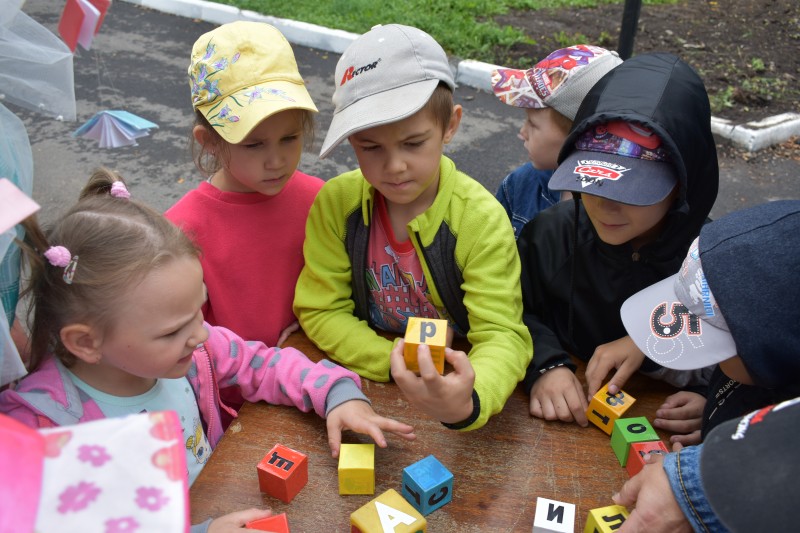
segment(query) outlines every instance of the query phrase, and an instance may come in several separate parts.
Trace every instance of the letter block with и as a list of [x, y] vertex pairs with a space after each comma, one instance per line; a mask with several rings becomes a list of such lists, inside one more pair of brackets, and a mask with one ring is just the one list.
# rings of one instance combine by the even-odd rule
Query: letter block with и
[[356, 494], [374, 494], [375, 488], [374, 453], [374, 444], [341, 444], [338, 466], [339, 495]]
[[618, 459], [621, 466], [625, 466], [627, 462], [631, 444], [635, 442], [642, 442], [660, 440], [658, 435], [649, 422], [646, 417], [631, 418], [619, 419], [615, 422], [611, 437], [611, 446]]
[[575, 511], [575, 505], [573, 504], [537, 497], [536, 508], [532, 533], [574, 533]]
[[402, 494], [415, 509], [425, 516], [448, 503], [452, 500], [453, 480], [453, 474], [437, 460], [434, 455], [430, 455], [403, 469], [402, 480]]
[[393, 489], [389, 489], [351, 514], [350, 520], [351, 526], [351, 533], [425, 533], [427, 526], [426, 519], [407, 501]]
[[637, 442], [631, 444], [629, 455], [626, 465], [626, 469], [630, 477], [636, 475], [643, 467], [645, 463], [644, 458], [644, 454], [666, 454], [670, 452], [662, 441], [657, 441]]
[[260, 490], [286, 503], [290, 502], [306, 484], [308, 479], [308, 463], [306, 455], [277, 443], [258, 464], [257, 468]]
[[404, 357], [407, 368], [413, 372], [419, 372], [417, 349], [420, 344], [425, 344], [429, 346], [432, 359], [436, 368], [440, 374], [444, 374], [444, 353], [447, 340], [447, 332], [448, 324], [446, 320], [415, 317], [409, 317], [405, 336]]
[[608, 391], [608, 383], [593, 396], [586, 412], [587, 418], [609, 435], [611, 435], [615, 421], [624, 415], [625, 412], [635, 403], [636, 399], [621, 390], [617, 393], [612, 395]]
[[587, 519], [584, 533], [612, 533], [620, 528], [630, 514], [624, 506], [616, 505], [609, 506], [590, 510]]
[[280, 514], [271, 516], [266, 518], [249, 522], [244, 526], [248, 529], [267, 531], [274, 533], [290, 533], [287, 516], [285, 512]]

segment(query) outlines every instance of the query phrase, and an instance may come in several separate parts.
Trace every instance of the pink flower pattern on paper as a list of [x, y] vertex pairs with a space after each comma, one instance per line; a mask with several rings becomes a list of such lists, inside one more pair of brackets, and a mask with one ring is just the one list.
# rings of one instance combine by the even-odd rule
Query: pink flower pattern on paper
[[149, 510], [150, 511], [158, 511], [169, 502], [169, 498], [163, 495], [163, 491], [161, 489], [152, 487], [141, 487], [136, 490], [137, 497], [135, 501], [140, 508]]
[[101, 492], [101, 489], [91, 483], [81, 482], [79, 484], [68, 487], [59, 495], [60, 504], [57, 508], [58, 512], [65, 514], [69, 512], [76, 512], [84, 509], [96, 499]]
[[105, 521], [105, 533], [128, 533], [133, 532], [139, 529], [140, 525], [133, 517], [123, 517], [125, 518], [112, 519]]
[[111, 456], [106, 451], [105, 447], [96, 445], [84, 445], [79, 447], [78, 453], [78, 457], [81, 462], [86, 462], [90, 463], [95, 467], [100, 467], [108, 461], [111, 460]]

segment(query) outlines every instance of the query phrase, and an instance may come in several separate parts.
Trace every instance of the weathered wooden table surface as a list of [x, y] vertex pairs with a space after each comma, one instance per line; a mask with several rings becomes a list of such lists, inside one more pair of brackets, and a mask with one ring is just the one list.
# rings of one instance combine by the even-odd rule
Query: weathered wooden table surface
[[[378, 383], [363, 379], [363, 388], [378, 413], [414, 425], [418, 437], [413, 443], [388, 435], [389, 448], [375, 450], [375, 495], [392, 488], [401, 493], [402, 469], [432, 453], [454, 475], [453, 501], [427, 516], [429, 532], [531, 532], [537, 496], [576, 504], [576, 531], [582, 531], [590, 509], [612, 505], [611, 496], [629, 476], [620, 466], [610, 446], [610, 438], [597, 427], [543, 421], [528, 415], [528, 399], [519, 386], [502, 411], [478, 431], [460, 432], [447, 429], [407, 404], [395, 383]], [[287, 512], [292, 533], [321, 533], [350, 532], [349, 515], [375, 496], [360, 495], [338, 495], [337, 460], [330, 457], [325, 422], [313, 413], [306, 414], [289, 407], [260, 404], [246, 404], [223, 438], [190, 491], [192, 523], [250, 507], [270, 507], [275, 513]], [[259, 491], [256, 469], [257, 464], [277, 442], [308, 455], [309, 482], [288, 505]], [[676, 389], [638, 374], [625, 385], [625, 392], [637, 399], [624, 417], [646, 416], [650, 421], [666, 396]], [[285, 345], [297, 348], [316, 361], [324, 355], [301, 333], [295, 333]], [[352, 443], [372, 443], [368, 437], [347, 432], [342, 441]], [[582, 378], [585, 365], [580, 365], [578, 375]]]

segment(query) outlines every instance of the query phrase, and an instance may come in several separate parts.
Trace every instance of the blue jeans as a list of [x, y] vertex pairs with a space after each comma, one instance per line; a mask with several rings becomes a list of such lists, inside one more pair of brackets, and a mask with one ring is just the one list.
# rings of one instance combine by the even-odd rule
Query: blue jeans
[[683, 448], [680, 452], [667, 454], [664, 459], [663, 466], [677, 501], [695, 532], [708, 533], [728, 533], [729, 531], [721, 522], [715, 514], [706, 498], [702, 483], [700, 468], [700, 456], [702, 452], [702, 445]]
[[551, 192], [548, 187], [549, 180], [553, 173], [552, 170], [537, 170], [528, 162], [514, 170], [504, 178], [496, 193], [496, 197], [506, 210], [514, 229], [515, 238], [517, 238], [523, 226], [529, 221], [540, 211], [557, 203], [560, 196], [559, 191]]

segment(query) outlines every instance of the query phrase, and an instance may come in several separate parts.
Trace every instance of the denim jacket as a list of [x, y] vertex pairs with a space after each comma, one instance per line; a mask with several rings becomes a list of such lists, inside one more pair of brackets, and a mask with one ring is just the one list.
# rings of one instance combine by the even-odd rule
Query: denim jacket
[[559, 191], [549, 191], [548, 184], [554, 170], [541, 170], [534, 168], [532, 164], [528, 162], [520, 166], [505, 177], [498, 189], [495, 196], [507, 212], [513, 226], [515, 239], [519, 236], [522, 227], [540, 211], [555, 204], [559, 201], [560, 195]]
[[721, 522], [711, 507], [708, 501], [703, 487], [700, 466], [700, 461], [703, 445], [687, 447], [678, 452], [667, 454], [664, 459], [663, 465], [677, 502], [695, 532], [704, 533], [725, 533], [730, 532]]

